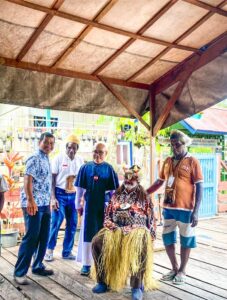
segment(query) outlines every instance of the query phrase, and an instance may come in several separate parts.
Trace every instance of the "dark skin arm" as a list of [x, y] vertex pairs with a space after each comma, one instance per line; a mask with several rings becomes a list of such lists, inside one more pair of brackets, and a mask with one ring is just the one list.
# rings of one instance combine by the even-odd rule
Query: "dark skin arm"
[[[78, 204], [76, 205], [80, 206], [81, 204], [82, 199], [83, 197], [84, 191], [83, 189], [78, 187], [77, 189], [76, 196], [76, 202], [78, 202]], [[81, 208], [77, 208], [77, 211], [80, 216], [84, 215], [83, 214], [83, 207], [79, 207]]]
[[2, 211], [4, 204], [4, 192], [0, 192], [0, 213]]
[[59, 203], [57, 199], [56, 200], [55, 190], [56, 184], [56, 180], [57, 174], [52, 174], [52, 190], [51, 201], [52, 209], [57, 210], [59, 209]]
[[27, 213], [32, 216], [35, 215], [38, 210], [38, 208], [33, 197], [32, 190], [33, 190], [33, 186], [32, 182], [33, 178], [31, 175], [25, 175], [24, 180], [24, 188], [27, 199]]
[[198, 213], [202, 198], [203, 190], [203, 183], [201, 182], [197, 183], [196, 182], [196, 187], [195, 202], [195, 206], [192, 213], [191, 218], [191, 226], [193, 227], [197, 226], [198, 222]]
[[158, 179], [145, 191], [149, 194], [150, 194], [156, 191], [157, 190], [163, 185], [164, 181], [163, 181], [159, 179]]

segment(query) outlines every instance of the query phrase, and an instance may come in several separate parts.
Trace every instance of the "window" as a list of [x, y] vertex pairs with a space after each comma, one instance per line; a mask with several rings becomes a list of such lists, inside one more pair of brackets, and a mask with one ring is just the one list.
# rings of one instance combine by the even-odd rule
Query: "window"
[[[34, 127], [47, 127], [47, 123], [46, 118], [45, 116], [34, 116], [33, 119], [34, 123], [33, 121]], [[57, 127], [58, 125], [58, 118], [54, 117], [51, 117], [50, 127]]]
[[131, 166], [132, 164], [132, 158], [131, 147], [132, 147], [130, 142], [119, 142], [117, 145], [117, 164], [121, 165], [121, 164], [125, 163], [126, 165]]

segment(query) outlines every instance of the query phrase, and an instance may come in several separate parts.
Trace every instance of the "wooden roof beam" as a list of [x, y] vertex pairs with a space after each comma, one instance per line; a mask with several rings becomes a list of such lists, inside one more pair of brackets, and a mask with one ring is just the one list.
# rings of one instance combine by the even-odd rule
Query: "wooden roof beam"
[[[214, 12], [210, 11], [198, 21], [191, 27], [179, 37], [174, 41], [174, 44], [178, 44], [180, 42], [188, 36], [195, 30], [200, 26], [214, 14]], [[143, 72], [157, 61], [169, 51], [172, 47], [169, 47], [165, 49], [149, 62], [139, 70], [127, 79], [127, 81], [132, 81], [138, 76], [143, 73]], [[223, 0], [218, 6], [219, 7], [221, 7], [225, 5], [227, 1]]]
[[225, 16], [227, 16], [227, 11], [222, 10], [220, 7], [215, 7], [203, 2], [196, 0], [183, 0], [183, 1], [197, 6], [208, 10], [215, 13]]
[[134, 109], [134, 108], [131, 107], [128, 102], [118, 91], [114, 89], [112, 85], [102, 77], [101, 76], [97, 76], [102, 83], [116, 98], [127, 110], [129, 112], [137, 119], [150, 131], [151, 128], [150, 127], [142, 118]]
[[[99, 82], [99, 79], [95, 76], [89, 74], [63, 69], [53, 68], [48, 66], [31, 63], [21, 61], [17, 61], [17, 60], [4, 57], [0, 57], [0, 65], [3, 65], [11, 67], [19, 68], [27, 70], [35, 71], [45, 73], [53, 74], [68, 77], [81, 79], [86, 80], [90, 80], [94, 81]], [[141, 83], [132, 82], [130, 83], [126, 82], [126, 81], [108, 77], [102, 77], [109, 83], [127, 87], [149, 90], [149, 85]]]
[[[151, 87], [155, 85], [155, 93], [158, 94], [164, 91], [169, 87], [179, 81], [190, 66], [197, 58], [198, 53], [196, 53], [191, 56], [181, 63], [179, 64], [153, 83], [152, 82]], [[202, 67], [210, 62], [216, 58], [227, 50], [227, 33], [225, 33], [220, 36], [212, 41], [211, 43], [207, 45], [207, 49], [202, 52], [200, 61], [199, 62], [196, 66], [194, 70], [194, 71]]]
[[[57, 59], [52, 65], [52, 66], [56, 67], [60, 67], [59, 66], [64, 60], [80, 43], [84, 38], [91, 30], [94, 27], [90, 25], [87, 25], [85, 28], [72, 42], [61, 54]], [[108, 13], [108, 12], [118, 0], [110, 0], [96, 15], [93, 19], [93, 21], [97, 21], [98, 22], [104, 15]]]
[[168, 117], [171, 110], [180, 96], [184, 87], [186, 83], [188, 78], [184, 80], [179, 82], [172, 96], [165, 106], [163, 111], [161, 115], [159, 117], [152, 131], [152, 135], [155, 136], [156, 136], [158, 132], [162, 127], [164, 123]]
[[[190, 28], [184, 33], [176, 40], [173, 42], [178, 43], [180, 42], [188, 36], [195, 30], [200, 26], [212, 16], [216, 13], [212, 11], [210, 11], [205, 15]], [[223, 7], [226, 3], [226, 0], [222, 1], [217, 7], [219, 8]]]
[[99, 23], [96, 21], [89, 20], [78, 16], [73, 15], [49, 8], [32, 3], [24, 1], [25, 0], [6, 0], [6, 1], [36, 10], [44, 12], [48, 14], [56, 16], [88, 25], [111, 32], [126, 36], [130, 38], [141, 40], [165, 46], [172, 46], [179, 49], [192, 51], [196, 51], [197, 49], [192, 47], [174, 44], [161, 40], [142, 35], [114, 27], [107, 25]]
[[156, 136], [158, 132], [162, 127], [164, 123], [168, 117], [171, 110], [180, 96], [186, 83], [191, 75], [195, 69], [196, 66], [199, 62], [201, 58], [198, 54], [196, 58], [196, 59], [181, 79], [172, 95], [170, 99], [165, 106], [163, 111], [161, 115], [159, 117], [152, 131], [153, 135]]
[[[155, 14], [155, 15], [136, 33], [141, 35], [154, 23], [167, 11], [179, 0], [173, 0], [171, 1], [170, 1]], [[129, 47], [135, 40], [136, 39], [132, 38], [129, 40], [119, 49], [111, 56], [101, 65], [93, 72], [93, 75], [97, 75], [98, 74], [108, 65], [117, 57]]]
[[155, 86], [152, 86], [150, 89], [149, 98], [149, 102], [150, 116], [151, 136], [154, 136], [153, 129], [155, 125], [155, 113], [156, 103], [156, 99]]
[[[27, 53], [39, 36], [42, 32], [53, 17], [53, 15], [51, 15], [47, 14], [43, 19], [38, 28], [37, 28], [29, 39], [28, 41], [21, 50], [16, 59], [19, 61], [23, 59], [23, 58]], [[51, 8], [54, 10], [57, 10], [62, 5], [65, 0], [55, 0]]]
[[[227, 35], [226, 33], [220, 37], [212, 42], [209, 46], [205, 52], [195, 54], [188, 60], [184, 62], [183, 66], [179, 70], [175, 68], [153, 84], [151, 85], [151, 89], [155, 90], [155, 95], [163, 91], [170, 86], [179, 81], [179, 82], [172, 96], [166, 105], [163, 112], [159, 117], [152, 131], [155, 136], [162, 127], [168, 117], [169, 114], [175, 103], [180, 96], [183, 89], [185, 85], [192, 73], [201, 67], [205, 65], [223, 53], [227, 51]], [[168, 78], [169, 82], [165, 80]], [[164, 83], [164, 86], [160, 85]]]

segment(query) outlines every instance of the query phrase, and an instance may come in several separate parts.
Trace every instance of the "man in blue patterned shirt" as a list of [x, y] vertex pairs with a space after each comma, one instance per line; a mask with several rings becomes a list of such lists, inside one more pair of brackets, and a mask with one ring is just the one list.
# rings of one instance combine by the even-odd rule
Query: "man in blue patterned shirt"
[[50, 226], [50, 204], [52, 180], [52, 174], [48, 156], [54, 147], [55, 137], [50, 133], [46, 132], [41, 134], [39, 142], [39, 150], [31, 156], [30, 156], [26, 162], [26, 167], [24, 181], [24, 188], [21, 193], [21, 205], [24, 213], [26, 232], [19, 249], [18, 258], [15, 266], [14, 277], [15, 281], [19, 284], [28, 284], [26, 277], [33, 255], [34, 255], [34, 260], [32, 266], [32, 273], [43, 276], [53, 275], [53, 271], [46, 269], [42, 262], [46, 251], [48, 241]]

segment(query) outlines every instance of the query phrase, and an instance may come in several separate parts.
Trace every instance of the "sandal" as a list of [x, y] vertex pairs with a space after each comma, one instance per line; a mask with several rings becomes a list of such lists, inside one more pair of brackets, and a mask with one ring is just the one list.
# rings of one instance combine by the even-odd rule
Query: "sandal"
[[172, 283], [176, 285], [182, 285], [186, 283], [186, 275], [182, 273], [179, 273], [173, 278]]
[[174, 280], [174, 279], [177, 274], [174, 270], [172, 270], [166, 274], [163, 275], [161, 279], [163, 281], [170, 281]]

